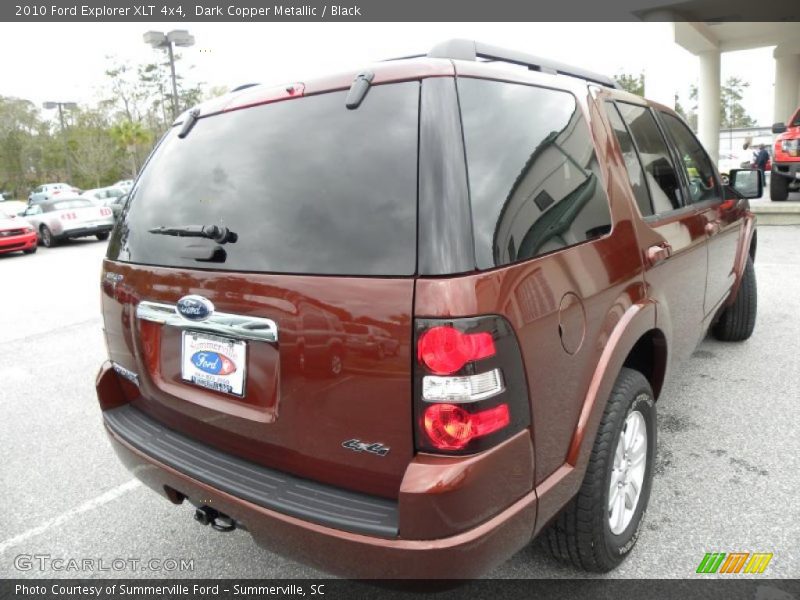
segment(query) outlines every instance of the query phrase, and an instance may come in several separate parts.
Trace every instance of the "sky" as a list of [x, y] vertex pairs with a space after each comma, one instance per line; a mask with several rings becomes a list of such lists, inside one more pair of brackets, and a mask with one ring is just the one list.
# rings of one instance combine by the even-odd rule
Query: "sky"
[[[165, 55], [143, 43], [142, 34], [149, 30], [189, 29], [197, 41], [194, 47], [181, 49], [180, 73], [190, 82], [231, 88], [250, 82], [279, 84], [339, 71], [355, 69], [384, 58], [424, 53], [438, 42], [455, 37], [470, 38], [523, 51], [611, 75], [622, 72], [639, 74], [652, 60], [675, 67], [664, 73], [679, 95], [683, 104], [688, 104], [689, 85], [697, 82], [699, 70], [697, 58], [664, 38], [662, 23], [257, 23], [0, 23], [0, 95], [27, 98], [40, 106], [43, 101], [72, 101], [93, 105], [100, 97], [109, 55], [143, 64]], [[734, 75], [752, 83], [744, 99], [745, 109], [762, 125], [772, 124], [774, 69], [770, 48], [722, 54], [722, 79]]]

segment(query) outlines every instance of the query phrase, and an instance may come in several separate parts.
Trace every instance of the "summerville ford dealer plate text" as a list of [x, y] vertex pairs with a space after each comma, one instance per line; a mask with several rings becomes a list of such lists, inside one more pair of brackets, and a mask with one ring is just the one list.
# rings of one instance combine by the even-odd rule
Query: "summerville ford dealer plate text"
[[204, 333], [189, 331], [183, 331], [182, 336], [182, 379], [208, 389], [241, 397], [244, 396], [245, 368], [246, 364], [246, 342]]

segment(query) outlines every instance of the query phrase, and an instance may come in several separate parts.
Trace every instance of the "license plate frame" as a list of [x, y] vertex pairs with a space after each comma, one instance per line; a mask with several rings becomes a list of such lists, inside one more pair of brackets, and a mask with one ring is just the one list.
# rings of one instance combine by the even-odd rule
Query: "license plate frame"
[[[246, 392], [247, 341], [194, 330], [183, 330], [181, 338], [181, 380], [201, 388], [238, 398], [245, 398]], [[234, 371], [228, 371], [232, 365]]]

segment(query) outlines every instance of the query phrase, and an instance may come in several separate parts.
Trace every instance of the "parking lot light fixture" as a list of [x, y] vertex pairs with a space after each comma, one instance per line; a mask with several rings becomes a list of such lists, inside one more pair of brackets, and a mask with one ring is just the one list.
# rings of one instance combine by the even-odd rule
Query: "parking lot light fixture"
[[172, 90], [172, 106], [173, 118], [177, 117], [179, 108], [178, 101], [177, 86], [173, 46], [182, 47], [189, 47], [195, 44], [195, 38], [186, 30], [173, 30], [165, 34], [165, 33], [157, 31], [148, 31], [143, 36], [143, 41], [155, 49], [165, 49], [168, 54], [171, 74]]

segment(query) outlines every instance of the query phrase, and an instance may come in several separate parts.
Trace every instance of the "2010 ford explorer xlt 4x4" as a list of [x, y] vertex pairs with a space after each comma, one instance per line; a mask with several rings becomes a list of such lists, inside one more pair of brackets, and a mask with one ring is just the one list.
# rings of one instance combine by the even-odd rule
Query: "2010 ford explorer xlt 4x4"
[[668, 372], [691, 353], [709, 328], [720, 340], [746, 340], [753, 330], [756, 310], [754, 219], [746, 199], [762, 192], [756, 171], [733, 171], [728, 189], [694, 135], [673, 111], [621, 91], [603, 76], [473, 42], [457, 40], [438, 46], [428, 56], [382, 63], [360, 72], [271, 88], [252, 86], [187, 111], [159, 143], [135, 185], [110, 242], [102, 280], [102, 302], [109, 355], [96, 384], [106, 429], [120, 458], [144, 482], [176, 504], [192, 502], [197, 520], [223, 530], [241, 526], [268, 548], [330, 571], [360, 577], [471, 577], [499, 564], [540, 534], [556, 556], [594, 572], [614, 568], [633, 548], [650, 495], [656, 444], [656, 402]]

